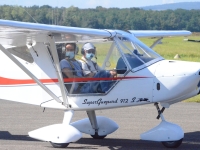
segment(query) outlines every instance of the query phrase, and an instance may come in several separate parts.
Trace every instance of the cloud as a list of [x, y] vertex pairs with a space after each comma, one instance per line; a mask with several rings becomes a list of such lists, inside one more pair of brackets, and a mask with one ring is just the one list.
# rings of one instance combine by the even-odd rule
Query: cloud
[[162, 0], [162, 4], [176, 3], [174, 1], [174, 0]]

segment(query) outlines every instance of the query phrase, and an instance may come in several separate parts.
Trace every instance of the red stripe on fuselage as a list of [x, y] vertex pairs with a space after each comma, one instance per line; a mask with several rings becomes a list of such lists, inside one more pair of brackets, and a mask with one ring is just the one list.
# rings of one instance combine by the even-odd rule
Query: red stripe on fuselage
[[[127, 79], [144, 78], [149, 78], [147, 77], [140, 77], [134, 76], [136, 77], [123, 77], [107, 78], [66, 78], [65, 77], [64, 82], [80, 82], [97, 81], [113, 81]], [[30, 79], [12, 79], [1, 77], [0, 78], [0, 85], [16, 85], [27, 84], [25, 85], [30, 84], [35, 84], [36, 82], [34, 80]], [[58, 83], [58, 79], [40, 79], [39, 78], [40, 82], [45, 83]]]
[[[0, 85], [9, 85], [24, 84], [35, 84], [36, 82], [34, 80], [30, 79], [12, 79], [1, 77], [0, 78]], [[41, 79], [39, 80], [43, 83], [54, 83], [58, 82], [58, 79]]]

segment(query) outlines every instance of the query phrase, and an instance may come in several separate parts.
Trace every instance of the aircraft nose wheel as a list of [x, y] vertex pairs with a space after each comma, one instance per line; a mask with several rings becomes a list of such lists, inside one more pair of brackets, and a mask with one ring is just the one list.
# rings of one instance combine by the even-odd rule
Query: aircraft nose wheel
[[50, 142], [51, 145], [55, 148], [65, 148], [70, 144], [68, 143], [56, 143]]
[[182, 140], [184, 139], [181, 139], [177, 141], [172, 141], [162, 142], [163, 145], [168, 148], [175, 148], [179, 147], [182, 143]]

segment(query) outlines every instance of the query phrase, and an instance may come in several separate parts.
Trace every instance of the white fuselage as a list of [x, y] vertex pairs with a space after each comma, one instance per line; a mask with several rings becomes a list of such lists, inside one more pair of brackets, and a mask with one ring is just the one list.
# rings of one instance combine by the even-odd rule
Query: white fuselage
[[[106, 109], [110, 108], [131, 106], [161, 102], [162, 105], [166, 107], [173, 103], [178, 102], [198, 94], [199, 90], [198, 84], [200, 79], [199, 71], [200, 73], [200, 63], [191, 62], [162, 60], [135, 72], [130, 71], [123, 79], [117, 81], [114, 87], [112, 87], [108, 93], [104, 94], [97, 93], [89, 94], [68, 95], [68, 99], [71, 109], [78, 110]], [[52, 99], [51, 97], [15, 64], [4, 54], [0, 51], [0, 90], [0, 99], [3, 99], [38, 105], [51, 108], [66, 109], [66, 107]], [[29, 49], [34, 59], [34, 63], [29, 63], [15, 56], [23, 65], [57, 96], [62, 100], [61, 94], [58, 81], [56, 82], [57, 78], [54, 66], [46, 48], [42, 43], [38, 43], [37, 46], [44, 50], [37, 51], [37, 56], [35, 51], [38, 48], [35, 46], [34, 50], [30, 47]]]

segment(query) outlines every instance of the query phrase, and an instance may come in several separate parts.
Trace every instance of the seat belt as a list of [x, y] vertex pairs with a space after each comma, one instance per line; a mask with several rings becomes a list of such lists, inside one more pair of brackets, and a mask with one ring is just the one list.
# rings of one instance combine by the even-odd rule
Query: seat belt
[[[88, 68], [92, 73], [93, 71], [91, 69], [91, 67], [84, 59], [80, 59], [84, 62], [85, 62]], [[94, 61], [91, 61], [93, 65], [97, 72], [97, 63], [93, 62]]]

